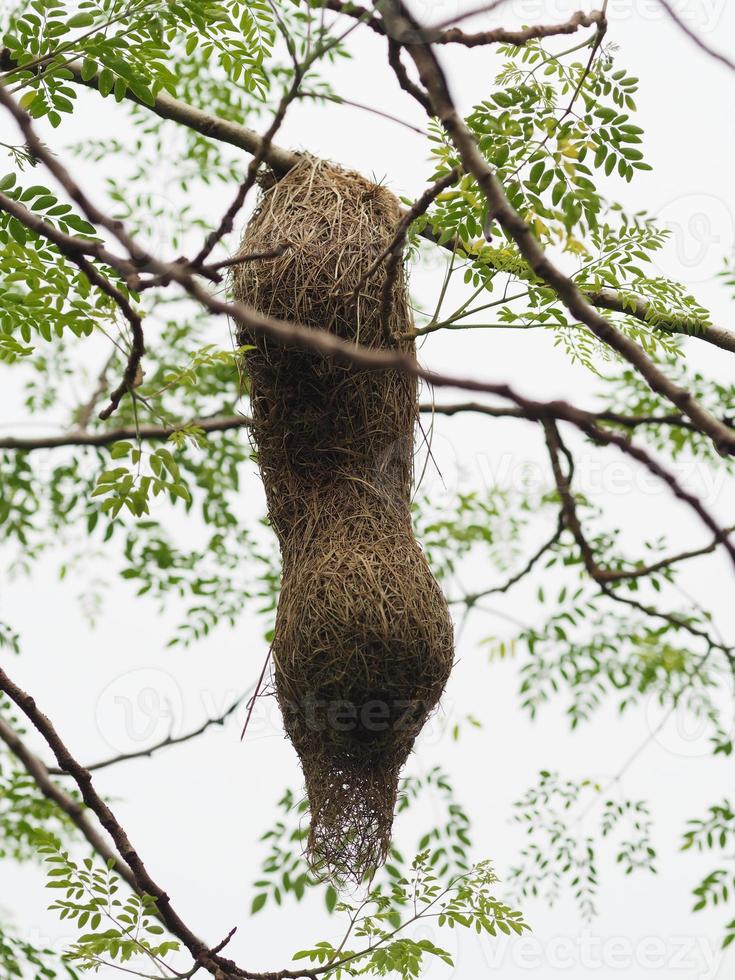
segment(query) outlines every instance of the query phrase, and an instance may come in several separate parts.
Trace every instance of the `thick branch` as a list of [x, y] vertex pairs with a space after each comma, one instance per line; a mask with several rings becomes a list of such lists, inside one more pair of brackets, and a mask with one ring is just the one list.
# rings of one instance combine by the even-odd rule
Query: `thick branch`
[[[162, 118], [170, 120], [198, 132], [202, 135], [234, 146], [251, 154], [257, 154], [262, 147], [262, 138], [256, 131], [196, 108], [163, 92], [158, 94], [152, 106], [141, 103], [128, 88], [125, 98], [133, 101]], [[735, 352], [735, 335], [725, 329], [704, 324], [694, 324], [684, 329], [675, 317], [667, 321], [657, 314], [655, 325], [649, 322], [644, 315], [638, 318], [655, 328], [690, 335], [731, 352]], [[286, 174], [301, 158], [300, 154], [270, 143], [263, 157], [278, 178]], [[631, 312], [619, 295], [612, 290], [604, 290], [588, 298], [594, 306], [622, 313]], [[81, 75], [81, 62], [73, 62], [65, 67], [72, 73], [74, 82], [96, 90], [98, 86], [98, 75], [84, 81]], [[14, 66], [6, 50], [0, 53], [0, 65], [6, 70]], [[425, 229], [422, 236], [428, 240], [437, 243], [430, 229]], [[363, 8], [356, 8], [353, 15], [363, 17]], [[443, 247], [452, 248], [454, 244], [450, 241]], [[375, 17], [373, 23], [380, 24]], [[343, 6], [335, 2], [335, 7]], [[645, 300], [640, 301], [646, 307]]]
[[735, 433], [696, 401], [690, 392], [673, 382], [644, 351], [641, 347], [596, 312], [572, 280], [555, 265], [538, 242], [530, 227], [512, 206], [494, 172], [480, 151], [473, 135], [457, 112], [440, 66], [430, 46], [415, 42], [417, 27], [399, 0], [383, 0], [379, 5], [385, 22], [393, 39], [400, 42], [414, 60], [424, 89], [429, 93], [435, 115], [441, 122], [458, 152], [465, 171], [473, 174], [488, 203], [490, 214], [516, 243], [521, 253], [535, 274], [550, 286], [575, 319], [586, 325], [595, 336], [629, 362], [646, 381], [651, 389], [669, 400], [711, 438], [717, 450], [723, 454], [735, 454]]

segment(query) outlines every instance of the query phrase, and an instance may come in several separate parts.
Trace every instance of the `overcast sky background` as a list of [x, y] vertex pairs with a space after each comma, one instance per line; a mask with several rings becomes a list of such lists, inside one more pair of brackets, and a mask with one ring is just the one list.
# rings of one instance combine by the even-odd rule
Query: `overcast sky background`
[[[421, 738], [406, 771], [422, 774], [438, 763], [451, 771], [458, 797], [473, 818], [474, 858], [493, 858], [502, 877], [514, 865], [524, 837], [509, 821], [511, 806], [544, 768], [607, 782], [645, 745], [613, 792], [651, 801], [660, 856], [658, 876], [621, 877], [609, 859], [602, 860], [599, 917], [585, 926], [566, 893], [553, 911], [540, 901], [523, 905], [534, 931], [531, 941], [492, 944], [471, 934], [435, 936], [455, 954], [456, 971], [434, 966], [429, 975], [528, 977], [670, 977], [699, 980], [732, 977], [735, 953], [723, 958], [717, 948], [728, 911], [691, 915], [691, 888], [715, 862], [677, 853], [684, 822], [733, 790], [733, 763], [709, 757], [706, 737], [676, 717], [653, 738], [660, 716], [652, 704], [621, 719], [607, 707], [577, 735], [570, 735], [560, 701], [531, 723], [517, 705], [517, 664], [489, 662], [483, 638], [514, 633], [506, 617], [533, 623], [543, 618], [531, 582], [492, 603], [500, 615], [471, 617], [462, 633], [457, 665], [439, 715]], [[242, 717], [190, 744], [101, 772], [95, 783], [109, 797], [136, 847], [187, 923], [214, 944], [238, 924], [229, 952], [251, 970], [288, 967], [290, 952], [324, 938], [340, 938], [316, 897], [247, 917], [264, 848], [256, 841], [274, 818], [274, 805], [285, 787], [301, 785], [295, 754], [283, 736], [271, 701], [260, 702], [247, 741], [238, 741]], [[91, 631], [80, 613], [78, 597], [91, 577], [106, 574], [103, 562], [59, 583], [57, 556], [40, 563], [30, 580], [2, 582], [0, 615], [21, 633], [23, 657], [12, 663], [13, 674], [53, 719], [73, 752], [85, 762], [195, 727], [255, 681], [266, 651], [259, 619], [246, 614], [235, 630], [222, 627], [188, 651], [164, 649], [183, 607], [163, 613], [112, 577], [99, 625]], [[641, 77], [637, 121], [646, 131], [646, 154], [655, 169], [629, 185], [611, 180], [606, 189], [627, 207], [661, 215], [676, 232], [660, 261], [663, 272], [686, 281], [723, 326], [731, 326], [726, 293], [712, 281], [735, 242], [732, 185], [734, 76], [694, 47], [652, 1], [610, 0], [608, 41], [619, 45], [619, 64]], [[426, 141], [407, 129], [356, 109], [306, 103], [290, 113], [277, 142], [311, 151], [380, 178], [399, 194], [416, 195], [428, 175]], [[425, 365], [505, 381], [536, 397], [562, 396], [589, 405], [595, 380], [554, 348], [550, 335], [486, 332], [435, 334], [420, 352]], [[520, 480], [524, 473], [548, 481], [539, 433], [526, 423], [467, 417], [437, 419], [433, 447], [441, 473], [428, 469], [423, 488], [439, 504], [458, 490]], [[673, 550], [703, 542], [703, 531], [688, 513], [613, 454], [579, 448], [580, 485], [604, 507], [611, 525], [623, 524], [630, 555], [644, 539], [666, 532]], [[385, 62], [383, 44], [366, 30], [352, 34], [353, 62], [341, 64], [333, 81], [342, 96], [385, 109], [423, 127], [426, 121], [399, 88]], [[32, 941], [59, 947], [69, 938], [68, 927], [40, 909], [48, 902], [39, 870], [1, 865], [0, 907]], [[680, 576], [683, 589], [716, 610], [718, 628], [731, 639], [735, 628], [731, 568], [717, 557], [688, 564]], [[493, 50], [439, 52], [462, 110], [485, 97], [501, 60]], [[80, 111], [55, 136], [69, 143], [92, 131], [99, 138], [128, 133], [127, 115], [113, 103], [82, 93]], [[735, 6], [725, 0], [679, 0], [676, 7], [709, 43], [730, 49], [735, 30]], [[526, 1], [467, 22], [474, 29], [566, 19], [580, 3]], [[51, 420], [25, 419], [7, 368], [0, 368], [3, 431], [46, 431]], [[680, 475], [705, 494], [717, 516], [732, 524], [732, 483], [689, 468]], [[732, 379], [732, 361], [720, 351], [691, 341], [691, 362], [724, 379]], [[404, 852], [415, 848], [415, 835], [439, 803], [424, 799], [422, 813], [396, 823], [396, 843]], [[463, 0], [415, 2], [412, 9], [421, 20], [437, 23], [470, 6]], [[413, 293], [429, 304], [444, 260], [433, 258], [412, 273]], [[464, 570], [467, 586], [491, 585], [504, 576], [485, 563]], [[245, 481], [242, 504], [251, 514], [263, 511], [262, 487], [254, 474]], [[469, 713], [485, 723], [454, 743], [447, 731]], [[214, 219], [225, 208], [230, 194], [216, 188], [207, 207]], [[165, 160], [150, 185], [166, 195]], [[93, 168], [78, 164], [79, 172], [105, 191]], [[12, 142], [9, 124], [1, 120], [0, 139]], [[199, 533], [177, 516], [182, 535]]]

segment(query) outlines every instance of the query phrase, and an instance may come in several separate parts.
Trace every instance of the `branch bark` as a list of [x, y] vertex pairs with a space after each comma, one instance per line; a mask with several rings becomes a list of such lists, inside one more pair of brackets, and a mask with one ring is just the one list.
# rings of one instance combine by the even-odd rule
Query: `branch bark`
[[[70, 447], [102, 447], [126, 440], [154, 441], [167, 439], [173, 434], [189, 427], [197, 428], [208, 434], [250, 428], [252, 420], [248, 416], [235, 415], [191, 420], [190, 422], [167, 426], [147, 424], [120, 427], [94, 432], [76, 429], [56, 435], [36, 437], [0, 437], [0, 450], [29, 451]], [[418, 408], [422, 414], [451, 416], [467, 413], [474, 413], [496, 418], [523, 419], [537, 422], [537, 411], [531, 412], [522, 408], [487, 404], [468, 401], [456, 403], [422, 403]], [[626, 415], [608, 411], [595, 412], [580, 410], [580, 420], [585, 417], [592, 423], [611, 423], [631, 430], [641, 427], [661, 425], [693, 431], [698, 431], [690, 421], [677, 414]], [[549, 408], [552, 417], [562, 417]]]

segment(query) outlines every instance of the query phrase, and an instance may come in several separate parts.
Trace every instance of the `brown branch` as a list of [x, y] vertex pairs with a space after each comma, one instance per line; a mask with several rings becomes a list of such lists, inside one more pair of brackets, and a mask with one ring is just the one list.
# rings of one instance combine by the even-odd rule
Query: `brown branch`
[[85, 432], [91, 420], [92, 415], [99, 399], [105, 390], [107, 382], [107, 374], [115, 355], [113, 350], [113, 354], [108, 357], [98, 375], [96, 384], [93, 390], [85, 402], [78, 407], [74, 413], [77, 431]]
[[698, 403], [691, 393], [671, 380], [638, 344], [621, 332], [593, 308], [574, 282], [555, 265], [538, 242], [529, 226], [512, 206], [494, 172], [481, 153], [474, 137], [458, 113], [450, 95], [447, 83], [436, 57], [429, 45], [414, 42], [417, 27], [399, 0], [382, 0], [380, 7], [384, 21], [393, 39], [401, 42], [416, 64], [423, 88], [429, 93], [434, 114], [441, 122], [457, 150], [465, 170], [474, 176], [488, 203], [489, 215], [499, 223], [516, 244], [535, 275], [550, 286], [575, 319], [585, 324], [596, 337], [629, 362], [646, 381], [651, 389], [669, 400], [711, 438], [717, 450], [723, 454], [735, 454], [735, 433]]
[[[232, 962], [210, 952], [209, 948], [183, 921], [173, 907], [170, 898], [151, 876], [121, 825], [110, 808], [98, 794], [94, 787], [90, 773], [76, 761], [50, 721], [40, 710], [32, 697], [16, 685], [0, 666], [0, 688], [28, 719], [45, 740], [56, 758], [59, 768], [75, 780], [85, 805], [95, 814], [115, 845], [117, 852], [124, 860], [131, 873], [134, 887], [137, 892], [149, 895], [154, 899], [162, 920], [170, 932], [184, 944], [194, 959], [215, 976], [233, 974], [265, 980], [280, 975], [270, 974], [251, 974], [241, 970]], [[286, 973], [279, 976], [302, 977], [304, 972]]]
[[466, 33], [455, 26], [443, 31], [436, 31], [429, 27], [424, 32], [429, 43], [442, 44], [457, 43], [467, 47], [474, 47], [497, 43], [523, 46], [532, 40], [541, 39], [557, 36], [574, 34], [581, 28], [586, 28], [601, 24], [606, 16], [600, 11], [594, 11], [589, 14], [579, 10], [567, 21], [556, 24], [530, 26], [516, 31], [499, 28], [473, 33]]
[[457, 168], [451, 168], [445, 175], [428, 187], [414, 203], [408, 211], [404, 211], [391, 242], [384, 248], [360, 279], [353, 291], [353, 297], [357, 296], [363, 288], [368, 279], [374, 274], [387, 256], [397, 254], [400, 258], [410, 226], [418, 217], [422, 216], [441, 193], [456, 182], [459, 177], [459, 172]]
[[94, 813], [115, 844], [117, 851], [125, 860], [132, 874], [136, 891], [150, 896], [154, 899], [162, 921], [171, 933], [181, 941], [191, 954], [194, 960], [219, 980], [229, 977], [241, 977], [247, 980], [299, 980], [316, 977], [332, 972], [341, 965], [366, 955], [373, 947], [351, 954], [334, 963], [310, 969], [284, 970], [272, 972], [253, 972], [242, 969], [231, 960], [224, 958], [216, 952], [223, 944], [210, 948], [185, 924], [174, 909], [169, 896], [151, 876], [141, 858], [110, 808], [96, 792], [90, 773], [76, 761], [50, 721], [40, 710], [32, 697], [13, 682], [0, 666], [0, 688], [28, 719], [48, 744], [56, 758], [60, 769], [74, 778], [86, 806]]
[[[108, 252], [101, 243], [90, 242], [67, 235], [39, 218], [18, 202], [0, 192], [0, 208], [15, 217], [31, 230], [41, 234], [56, 245], [60, 252], [83, 272], [89, 282], [113, 300], [128, 322], [131, 333], [131, 348], [124, 374], [119, 386], [111, 393], [109, 405], [98, 415], [104, 420], [113, 413], [125, 393], [135, 386], [145, 348], [141, 317], [134, 309], [125, 294], [111, 282], [85, 257], [85, 253], [93, 254], [121, 270], [131, 268], [128, 262]], [[0, 86], [0, 101], [8, 102]]]
[[[604, 16], [600, 11], [587, 12], [577, 11], [566, 21], [557, 24], [529, 26], [518, 30], [510, 30], [499, 28], [481, 32], [467, 33], [454, 26], [443, 31], [443, 25], [423, 28], [421, 32], [422, 38], [426, 43], [445, 44], [458, 44], [469, 48], [499, 43], [522, 46], [533, 40], [576, 33], [580, 28], [589, 27], [600, 23]], [[342, 3], [338, 0], [321, 0], [321, 6], [334, 12], [346, 15], [361, 20], [376, 33], [382, 35], [386, 34], [385, 26], [378, 18], [372, 17], [367, 9], [354, 3]], [[475, 14], [486, 11], [478, 10]]]
[[[154, 440], [165, 440], [175, 433], [191, 427], [199, 429], [208, 434], [251, 427], [250, 417], [237, 415], [197, 419], [168, 426], [152, 425], [129, 426], [95, 432], [89, 432], [75, 429], [58, 435], [35, 437], [0, 437], [0, 450], [28, 451], [69, 447], [103, 447], [126, 439]], [[478, 413], [494, 418], [531, 419], [536, 420], [528, 411], [518, 408], [488, 405], [478, 402], [463, 402], [451, 404], [423, 403], [418, 407], [422, 414], [452, 416], [462, 413]], [[630, 429], [652, 425], [660, 425], [683, 428], [689, 431], [697, 431], [691, 422], [676, 414], [639, 416], [604, 411], [584, 413], [591, 422], [609, 422]]]
[[75, 430], [55, 436], [33, 437], [10, 437], [0, 438], [0, 450], [30, 451], [40, 449], [49, 449], [78, 446], [103, 447], [126, 439], [157, 440], [166, 440], [173, 434], [189, 427], [194, 427], [208, 433], [222, 432], [240, 428], [248, 428], [251, 424], [251, 419], [246, 416], [222, 416], [209, 419], [195, 419], [190, 422], [167, 426], [149, 425], [129, 426], [95, 432], [88, 432]]
[[402, 218], [397, 228], [392, 241], [375, 261], [366, 275], [354, 292], [358, 293], [363, 283], [380, 264], [387, 254], [385, 276], [381, 292], [380, 317], [384, 335], [390, 347], [395, 342], [390, 333], [390, 316], [395, 286], [399, 275], [405, 241], [411, 224], [417, 217], [423, 215], [441, 192], [456, 182], [460, 172], [454, 167], [426, 190]]
[[265, 160], [273, 139], [282, 125], [289, 106], [296, 96], [304, 73], [296, 61], [292, 83], [281, 99], [271, 124], [260, 140], [258, 147], [249, 164], [245, 179], [240, 185], [236, 194], [216, 229], [208, 234], [204, 244], [190, 264], [195, 268], [200, 268], [218, 242], [233, 229], [235, 219], [242, 207], [248, 194], [254, 185], [261, 165]]
[[542, 544], [521, 569], [509, 577], [503, 584], [491, 587], [484, 590], [468, 594], [458, 598], [447, 600], [449, 605], [462, 604], [468, 607], [474, 606], [479, 600], [490, 595], [505, 593], [525, 577], [530, 574], [540, 559], [558, 543], [565, 526], [564, 522], [563, 513], [560, 513], [555, 532], [546, 542]]
[[[640, 565], [635, 568], [618, 570], [607, 569], [599, 565], [591, 545], [587, 539], [577, 512], [577, 507], [571, 484], [573, 466], [571, 454], [564, 446], [555, 423], [551, 419], [543, 422], [544, 431], [556, 487], [560, 497], [565, 525], [570, 531], [578, 547], [588, 574], [601, 586], [624, 580], [638, 579], [666, 569], [676, 564], [714, 552], [719, 545], [727, 542], [729, 536], [734, 532], [735, 528], [720, 529], [715, 526], [715, 537], [711, 543], [697, 549], [684, 551], [647, 565]], [[565, 474], [561, 467], [560, 454], [563, 453], [570, 462], [570, 472]]]
[[732, 666], [735, 662], [735, 653], [733, 648], [715, 640], [708, 632], [695, 626], [689, 621], [676, 614], [664, 612], [614, 590], [609, 586], [601, 585], [601, 593], [613, 601], [627, 606], [643, 613], [649, 617], [659, 619], [678, 629], [683, 629], [691, 635], [704, 640], [710, 650], [717, 650], [724, 654]]
[[[691, 431], [699, 431], [691, 422], [678, 414], [644, 415], [639, 416], [622, 414], [610, 411], [588, 412], [591, 421], [612, 423], [630, 429], [651, 425], [661, 425], [681, 428]], [[422, 404], [419, 411], [450, 416], [467, 412], [482, 414], [497, 418], [528, 418], [528, 414], [523, 409], [487, 405], [483, 403], [470, 401], [451, 404]]]
[[283, 243], [270, 250], [241, 254], [228, 259], [211, 264], [205, 267], [207, 270], [215, 271], [240, 265], [255, 261], [264, 260], [280, 257], [286, 251], [291, 247], [289, 243]]
[[40, 216], [30, 211], [22, 204], [0, 191], [0, 209], [13, 216], [31, 231], [44, 237], [55, 245], [66, 256], [68, 249], [74, 253], [93, 257], [113, 268], [125, 277], [136, 272], [136, 268], [128, 259], [110, 252], [102, 241], [68, 235], [46, 221]]
[[433, 116], [431, 101], [426, 93], [411, 80], [401, 59], [401, 46], [389, 37], [388, 44], [388, 62], [395, 75], [400, 87], [415, 99], [424, 109], [429, 117]]
[[82, 271], [89, 281], [115, 302], [130, 326], [131, 340], [131, 348], [121, 382], [111, 393], [107, 407], [98, 414], [101, 419], [107, 419], [114, 412], [125, 393], [140, 383], [139, 375], [141, 362], [145, 351], [144, 337], [141, 317], [133, 308], [125, 294], [100, 273], [93, 264], [81, 255], [70, 250], [65, 255]]

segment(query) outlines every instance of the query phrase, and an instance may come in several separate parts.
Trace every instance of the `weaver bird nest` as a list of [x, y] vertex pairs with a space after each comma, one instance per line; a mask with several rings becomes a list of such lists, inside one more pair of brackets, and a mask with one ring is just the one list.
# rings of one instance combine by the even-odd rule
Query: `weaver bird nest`
[[[338, 880], [360, 880], [385, 860], [389, 847], [400, 771], [422, 726], [439, 701], [453, 663], [453, 630], [446, 602], [413, 535], [410, 514], [417, 401], [417, 379], [397, 371], [367, 371], [257, 336], [240, 324], [239, 343], [254, 345], [246, 354], [255, 442], [271, 520], [279, 540], [284, 564], [272, 651], [276, 691], [288, 735], [301, 758], [310, 808], [309, 854], [315, 869]], [[363, 345], [413, 353], [412, 326], [402, 265], [394, 285], [387, 324], [380, 310], [386, 266], [364, 279], [372, 264], [393, 239], [401, 212], [393, 194], [357, 174], [306, 157], [264, 195], [243, 236], [241, 254], [260, 253], [286, 241], [288, 248], [278, 257], [247, 262], [235, 268], [234, 289], [237, 299], [267, 314], [318, 328]]]

